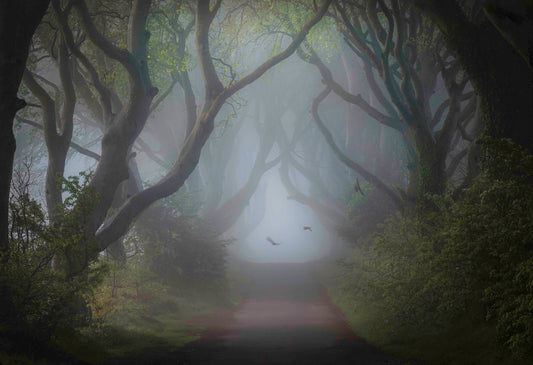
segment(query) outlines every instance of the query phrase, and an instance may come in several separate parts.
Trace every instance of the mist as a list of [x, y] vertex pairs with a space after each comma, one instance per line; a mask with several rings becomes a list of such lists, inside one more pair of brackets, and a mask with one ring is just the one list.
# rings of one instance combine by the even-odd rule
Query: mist
[[[328, 246], [325, 239], [326, 234], [314, 217], [307, 209], [296, 204], [285, 197], [286, 193], [275, 172], [264, 175], [265, 194], [264, 198], [266, 202], [264, 216], [259, 224], [245, 240], [235, 242], [235, 247], [230, 247], [230, 253], [244, 260], [254, 262], [303, 262], [317, 260], [328, 254]], [[274, 247], [265, 238], [270, 237], [275, 241], [281, 244]], [[312, 232], [303, 230], [304, 225], [314, 228]]]
[[532, 342], [533, 214], [531, 121], [533, 116], [530, 56], [531, 8], [516, 1], [406, 1], [336, 0], [306, 1], [34, 0], [18, 0], [0, 8], [0, 36], [14, 41], [0, 45], [0, 90], [1, 146], [3, 153], [0, 228], [0, 345], [0, 363], [77, 364], [408, 364], [529, 364], [532, 358]]

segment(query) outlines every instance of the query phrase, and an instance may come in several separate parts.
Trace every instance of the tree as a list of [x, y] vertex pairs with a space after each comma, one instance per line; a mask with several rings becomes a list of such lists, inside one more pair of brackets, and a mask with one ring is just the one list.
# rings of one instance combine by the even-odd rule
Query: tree
[[[301, 29], [294, 41], [281, 52], [267, 60], [252, 72], [232, 84], [225, 87], [221, 81], [213, 64], [209, 49], [209, 28], [221, 4], [219, 0], [211, 10], [208, 1], [199, 1], [196, 8], [196, 44], [198, 52], [198, 61], [203, 75], [205, 90], [204, 104], [193, 129], [191, 133], [187, 138], [178, 158], [167, 175], [161, 181], [130, 198], [96, 235], [102, 247], [123, 234], [136, 215], [153, 202], [178, 190], [197, 165], [202, 148], [214, 127], [214, 119], [221, 107], [228, 98], [247, 85], [253, 82], [263, 75], [266, 71], [292, 54], [303, 40], [311, 27], [319, 21], [332, 1], [326, 1], [320, 9]], [[106, 190], [101, 184], [106, 172], [97, 168], [93, 184], [97, 190], [103, 193], [109, 188], [109, 183]], [[92, 218], [94, 232], [103, 221], [103, 216], [105, 205], [97, 208]], [[103, 143], [105, 149], [105, 137]]]
[[[3, 45], [0, 49], [0, 72], [3, 81], [0, 85], [0, 107], [1, 119], [0, 124], [1, 128], [0, 137], [2, 149], [1, 153], [4, 157], [0, 166], [1, 171], [3, 171], [0, 188], [1, 193], [0, 210], [0, 248], [2, 252], [8, 248], [7, 233], [7, 215], [13, 158], [15, 150], [15, 142], [12, 130], [15, 113], [27, 104], [17, 97], [18, 87], [22, 78], [32, 36], [48, 6], [49, 1], [45, 0], [36, 1], [3, 2], [0, 6], [0, 37]], [[23, 17], [25, 21], [21, 23], [19, 17]]]
[[[110, 28], [107, 35], [104, 27], [97, 26], [98, 18], [92, 15], [89, 5], [84, 0], [72, 0], [65, 6], [58, 0], [52, 0], [52, 7], [61, 33], [59, 45], [73, 56], [71, 61], [64, 63], [66, 73], [72, 77], [63, 87], [64, 96], [72, 98], [72, 102], [65, 103], [63, 108], [71, 118], [76, 98], [71, 84], [76, 84], [77, 91], [92, 110], [92, 114], [99, 117], [103, 135], [101, 142], [101, 154], [89, 185], [98, 198], [88, 219], [87, 243], [94, 234], [98, 242], [99, 250], [105, 249], [125, 233], [136, 216], [152, 203], [179, 190], [198, 164], [201, 151], [214, 128], [214, 120], [228, 98], [259, 78], [268, 70], [288, 57], [293, 53], [309, 31], [322, 17], [331, 2], [327, 0], [303, 27], [294, 40], [279, 53], [268, 59], [252, 72], [239, 79], [234, 79], [225, 84], [221, 79], [210, 53], [209, 32], [211, 24], [222, 6], [222, 2], [218, 1], [211, 7], [209, 1], [199, 1], [194, 8], [194, 22], [184, 26], [174, 24], [178, 39], [183, 32], [181, 53], [187, 36], [183, 29], [191, 30], [194, 23], [198, 64], [203, 76], [205, 94], [201, 111], [196, 116], [196, 105], [186, 74], [182, 72], [174, 78], [182, 85], [185, 92], [188, 115], [188, 135], [178, 157], [164, 178], [153, 185], [130, 196], [113, 214], [108, 214], [121, 183], [132, 174], [128, 165], [133, 156], [132, 147], [145, 127], [148, 116], [160, 99], [155, 98], [159, 91], [152, 83], [148, 50], [150, 33], [147, 29], [147, 22], [152, 5], [150, 0], [135, 0], [132, 5], [126, 35], [120, 35], [120, 27]], [[123, 99], [112, 91], [95, 65], [99, 57], [112, 63], [127, 76], [127, 83], [122, 85]], [[59, 158], [63, 164], [70, 141], [66, 137]], [[60, 166], [48, 175], [55, 177], [62, 174]], [[98, 94], [99, 106], [94, 102], [89, 91]], [[73, 21], [76, 14], [83, 29], [78, 29]], [[116, 45], [121, 39], [126, 41], [127, 47], [123, 48]], [[60, 202], [58, 194], [49, 208], [53, 210], [53, 205]], [[52, 117], [49, 124], [45, 118], [43, 128], [50, 124], [55, 126]], [[38, 85], [32, 85], [34, 94], [39, 94]], [[83, 45], [85, 36], [93, 45]], [[50, 157], [54, 154], [53, 147], [49, 145]], [[53, 183], [50, 177], [47, 190]], [[31, 84], [31, 73], [27, 81]], [[67, 65], [72, 67], [69, 72]]]
[[213, 208], [206, 212], [204, 216], [207, 220], [206, 224], [215, 235], [219, 235], [225, 232], [234, 225], [248, 204], [251, 198], [255, 192], [261, 180], [262, 176], [279, 162], [279, 157], [267, 162], [267, 158], [274, 144], [276, 131], [280, 128], [280, 109], [268, 114], [268, 119], [261, 124], [257, 120], [255, 126], [258, 132], [259, 140], [259, 149], [250, 172], [247, 180], [241, 188], [236, 193], [215, 209]]
[[[462, 71], [458, 62], [443, 45], [433, 25], [426, 22], [415, 9], [395, 1], [389, 4], [382, 1], [363, 1], [359, 2], [342, 2], [335, 5], [336, 12], [329, 14], [334, 18], [347, 45], [363, 62], [366, 78], [371, 90], [380, 105], [376, 108], [360, 95], [351, 94], [333, 78], [333, 74], [309, 44], [300, 53], [301, 58], [317, 67], [327, 88], [315, 99], [314, 108], [332, 91], [347, 102], [355, 105], [380, 124], [398, 131], [403, 136], [409, 155], [409, 182], [406, 193], [402, 194], [411, 202], [426, 194], [439, 194], [445, 191], [447, 176], [447, 160], [461, 138], [467, 141], [473, 139], [464, 132], [468, 125], [472, 121], [476, 105], [475, 95], [467, 90], [468, 78]], [[359, 166], [357, 171], [364, 174], [365, 178], [382, 190], [398, 205], [401, 199], [395, 192]], [[431, 99], [436, 96], [436, 88], [439, 83], [444, 84], [447, 95], [437, 108], [432, 105]], [[326, 133], [316, 111], [315, 119]], [[357, 167], [344, 158], [352, 168]], [[380, 78], [381, 83], [376, 79], [375, 72]]]
[[[2, 45], [0, 49], [0, 73], [2, 81], [0, 85], [0, 154], [2, 158], [0, 164], [1, 177], [0, 186], [0, 270], [4, 265], [9, 248], [8, 233], [8, 217], [9, 195], [15, 149], [15, 140], [13, 134], [13, 120], [16, 112], [25, 106], [25, 102], [17, 97], [18, 88], [22, 78], [32, 36], [48, 6], [50, 0], [23, 0], [21, 1], [5, 1], [0, 4], [0, 41]], [[12, 313], [10, 294], [0, 281], [0, 297], [2, 297], [1, 315], [9, 319]]]
[[[533, 153], [533, 127], [531, 123], [533, 116], [533, 105], [531, 101], [533, 97], [533, 74], [528, 60], [523, 56], [526, 52], [523, 46], [516, 46], [505, 38], [505, 33], [513, 34], [531, 40], [527, 27], [531, 25], [531, 6], [517, 6], [525, 15], [516, 14], [512, 11], [505, 11], [506, 8], [518, 4], [518, 2], [507, 2], [501, 6], [496, 6], [499, 2], [442, 1], [432, 0], [413, 0], [416, 5], [436, 23], [448, 45], [456, 54], [467, 73], [480, 100], [483, 121], [487, 128], [487, 133], [492, 136], [509, 138]], [[498, 30], [489, 20], [495, 15], [505, 21]], [[521, 33], [521, 23], [526, 29], [526, 33]], [[517, 32], [509, 24], [519, 27]]]
[[58, 60], [61, 82], [64, 98], [61, 116], [59, 119], [56, 113], [56, 102], [49, 94], [37, 81], [30, 71], [26, 70], [23, 77], [24, 83], [32, 93], [41, 103], [43, 118], [43, 123], [42, 127], [48, 152], [48, 160], [46, 178], [46, 200], [49, 218], [52, 224], [57, 223], [57, 218], [59, 206], [63, 202], [61, 187], [58, 178], [63, 177], [67, 154], [70, 147], [74, 125], [73, 121], [76, 98], [72, 76], [72, 62], [69, 61], [67, 46], [64, 41], [60, 41], [58, 56]]

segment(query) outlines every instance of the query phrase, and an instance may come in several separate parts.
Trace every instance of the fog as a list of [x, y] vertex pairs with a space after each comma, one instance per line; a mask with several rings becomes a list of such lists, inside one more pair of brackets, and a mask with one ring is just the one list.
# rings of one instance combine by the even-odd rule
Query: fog
[[[215, 128], [201, 154], [199, 164], [183, 188], [174, 195], [185, 194], [194, 201], [196, 215], [204, 218], [233, 197], [250, 178], [264, 135], [273, 134], [274, 141], [263, 162], [278, 160], [276, 164], [260, 173], [259, 182], [235, 221], [220, 236], [235, 240], [227, 249], [231, 257], [252, 262], [308, 262], [327, 257], [331, 252], [336, 234], [329, 234], [309, 205], [294, 199], [282, 182], [280, 176], [280, 164], [289, 156], [315, 176], [312, 181], [289, 163], [288, 173], [294, 188], [312, 200], [332, 199], [339, 199], [350, 186], [355, 175], [334, 156], [313, 122], [310, 113], [310, 105], [319, 90], [320, 76], [314, 68], [293, 56], [227, 102], [215, 120]], [[173, 160], [177, 157], [186, 137], [186, 111], [183, 102], [183, 91], [178, 87], [152, 112], [135, 148], [136, 154], [130, 161], [130, 174], [138, 176], [138, 184], [146, 189], [166, 174]], [[370, 151], [348, 137], [347, 123], [366, 125], [360, 114], [346, 115], [346, 106], [339, 105], [339, 99], [334, 96], [325, 108], [331, 113], [327, 121], [339, 145], [346, 144], [355, 160], [360, 160]], [[77, 107], [74, 140], [97, 154], [101, 154], [99, 141], [103, 133], [92, 126], [92, 115], [81, 102]], [[93, 172], [98, 161], [71, 150], [65, 170], [65, 176], [77, 176], [80, 172]], [[272, 37], [265, 37], [261, 46], [253, 43], [238, 52], [246, 52], [246, 69], [253, 68], [268, 56]], [[192, 87], [199, 96], [202, 92], [201, 74], [195, 66], [190, 72]], [[366, 93], [364, 84], [345, 84], [349, 91]], [[289, 151], [281, 151], [279, 135], [288, 140], [293, 140]], [[51, 81], [58, 82], [57, 70], [50, 66], [46, 74]], [[332, 59], [331, 68], [342, 71], [344, 59]], [[47, 160], [42, 158], [34, 168], [40, 171], [43, 178]], [[274, 246], [267, 240], [267, 236], [281, 245]], [[45, 184], [39, 184], [42, 197]], [[198, 97], [198, 111], [203, 101]], [[311, 227], [312, 231], [302, 229], [305, 225]]]
[[[531, 307], [532, 247], [531, 133], [521, 133], [531, 119], [531, 59], [526, 57], [524, 34], [529, 34], [531, 9], [512, 1], [307, 1], [43, 0], [50, 4], [28, 45], [18, 36], [4, 45], [0, 59], [26, 61], [18, 76], [20, 102], [0, 100], [9, 117], [16, 112], [14, 128], [17, 146], [10, 190], [6, 189], [0, 252], [0, 344], [0, 363], [160, 364], [438, 364], [442, 363], [523, 364], [511, 358], [532, 355]], [[9, 27], [32, 33], [9, 22], [19, 6], [31, 14], [30, 0], [16, 0], [9, 6], [0, 5], [1, 34]], [[0, 145], [13, 147], [5, 132]]]
[[[264, 216], [260, 223], [245, 240], [237, 241], [234, 246], [230, 246], [230, 253], [240, 258], [252, 262], [304, 262], [319, 259], [328, 252], [328, 244], [326, 243], [324, 230], [316, 220], [312, 213], [307, 208], [287, 199], [285, 189], [282, 185], [276, 172], [268, 172], [263, 179], [266, 186], [265, 201], [266, 199]], [[281, 243], [279, 246], [274, 246], [265, 239], [270, 236], [275, 242]], [[310, 226], [313, 231], [303, 230], [303, 226]]]
[[[248, 181], [255, 164], [286, 158], [290, 155], [307, 168], [313, 170], [319, 179], [312, 183], [293, 167], [289, 169], [290, 178], [296, 189], [306, 195], [313, 194], [312, 184], [330, 184], [328, 193], [338, 196], [350, 181], [350, 173], [333, 155], [314, 126], [310, 115], [309, 106], [316, 92], [319, 76], [313, 68], [294, 57], [270, 71], [262, 78], [239, 94], [225, 105], [217, 118], [214, 131], [202, 151], [199, 164], [180, 192], [191, 193], [200, 208], [197, 214], [206, 219], [211, 213], [209, 209], [221, 207], [237, 193]], [[235, 240], [228, 248], [229, 254], [235, 258], [252, 262], [302, 262], [313, 261], [327, 256], [331, 249], [326, 231], [309, 207], [293, 199], [280, 179], [280, 162], [262, 172], [258, 183], [237, 220], [221, 236]], [[181, 90], [177, 90], [151, 115], [146, 130], [140, 137], [150, 144], [153, 152], [168, 162], [176, 157], [185, 138], [185, 116]], [[145, 187], [166, 174], [165, 166], [155, 162], [149, 155], [142, 151], [134, 158]], [[250, 56], [246, 60], [249, 68], [268, 56], [268, 50], [257, 47], [250, 49]], [[263, 162], [256, 160], [262, 142], [271, 133], [274, 140]], [[280, 132], [290, 139], [297, 135], [292, 151], [282, 151], [278, 140]], [[194, 68], [190, 73], [193, 86], [201, 93], [200, 81], [201, 77]], [[330, 122], [335, 128], [342, 127], [342, 123], [335, 119]], [[274, 246], [266, 240], [269, 236], [280, 246]], [[305, 225], [311, 227], [312, 231], [302, 229]], [[338, 136], [342, 145], [342, 130]], [[333, 174], [336, 169], [342, 176]]]

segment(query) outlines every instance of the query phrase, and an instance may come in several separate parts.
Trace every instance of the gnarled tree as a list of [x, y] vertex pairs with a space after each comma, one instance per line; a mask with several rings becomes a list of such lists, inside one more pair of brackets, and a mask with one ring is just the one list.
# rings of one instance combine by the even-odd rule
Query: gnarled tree
[[[439, 28], [449, 48], [453, 50], [467, 73], [480, 100], [483, 121], [487, 128], [487, 133], [492, 136], [510, 138], [533, 153], [533, 127], [531, 121], [533, 117], [533, 73], [531, 69], [531, 32], [532, 16], [531, 5], [521, 1], [510, 2], [494, 1], [484, 1], [478, 2], [453, 0], [449, 1], [427, 0], [413, 0], [417, 7], [434, 21]], [[505, 77], [500, 77], [501, 72], [505, 72]], [[494, 16], [500, 20], [496, 24]], [[529, 43], [529, 50], [525, 45]]]
[[[308, 43], [300, 53], [301, 58], [317, 67], [327, 88], [314, 102], [315, 109], [331, 90], [347, 102], [355, 105], [374, 120], [401, 133], [406, 144], [410, 159], [409, 170], [409, 182], [405, 196], [410, 202], [425, 194], [439, 194], [445, 191], [447, 176], [447, 160], [459, 141], [459, 136], [467, 140], [465, 128], [473, 119], [476, 103], [474, 93], [467, 90], [468, 78], [457, 61], [443, 45], [434, 26], [425, 21], [418, 12], [407, 4], [394, 0], [390, 2], [370, 1], [340, 2], [329, 15], [333, 17], [347, 45], [364, 62], [364, 69], [368, 84], [380, 106], [373, 106], [359, 94], [353, 95], [334, 79], [333, 74]], [[365, 174], [364, 178], [384, 191], [398, 205], [402, 197], [359, 166], [357, 171]], [[439, 83], [444, 84], [446, 91], [445, 99], [436, 108], [432, 104], [432, 98], [437, 97], [436, 88]], [[328, 134], [316, 111], [314, 116], [322, 130]], [[355, 165], [338, 154], [352, 169]], [[339, 149], [332, 145], [335, 151]], [[376, 79], [376, 72], [380, 79]]]
[[[122, 182], [130, 175], [128, 164], [134, 143], [145, 126], [159, 90], [152, 85], [148, 57], [148, 44], [150, 36], [146, 23], [152, 6], [150, 0], [135, 0], [132, 5], [126, 37], [127, 48], [123, 48], [115, 44], [97, 27], [87, 3], [82, 0], [71, 0], [64, 7], [59, 0], [53, 0], [52, 4], [60, 26], [62, 37], [68, 48], [89, 77], [91, 88], [97, 92], [103, 128], [100, 158], [90, 183], [98, 198], [88, 220], [88, 236], [94, 235], [101, 251], [121, 237], [138, 214], [154, 202], [179, 190], [198, 163], [201, 151], [214, 128], [214, 120], [226, 100], [243, 88], [261, 77], [265, 72], [291, 55], [301, 43], [309, 31], [323, 16], [332, 1], [326, 1], [302, 27], [293, 41], [279, 53], [268, 59], [249, 74], [226, 85], [222, 82], [216, 69], [210, 52], [209, 39], [210, 26], [222, 5], [222, 1], [216, 1], [213, 6], [206, 0], [198, 1], [194, 10], [195, 40], [199, 67], [202, 71], [205, 92], [203, 104], [176, 160], [162, 179], [153, 185], [129, 197], [113, 214], [109, 213], [116, 192]], [[76, 13], [85, 34], [100, 53], [120, 66], [128, 76], [127, 96], [124, 102], [118, 103], [113, 100], [113, 95], [104, 83], [95, 66], [75, 41], [69, 20]], [[187, 80], [181, 80], [185, 85]]]

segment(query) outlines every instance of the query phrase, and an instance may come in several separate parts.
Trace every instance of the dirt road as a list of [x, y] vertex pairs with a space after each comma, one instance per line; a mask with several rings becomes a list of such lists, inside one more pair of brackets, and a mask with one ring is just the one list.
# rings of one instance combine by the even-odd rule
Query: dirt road
[[192, 325], [204, 327], [206, 331], [201, 339], [188, 345], [180, 351], [180, 364], [186, 365], [193, 364], [325, 364], [331, 365], [342, 364], [383, 364], [398, 365], [407, 363], [382, 353], [364, 342], [347, 325], [341, 313], [331, 302], [324, 287], [320, 284], [312, 265], [306, 264], [242, 264], [242, 273], [249, 276], [250, 282], [246, 297], [235, 310], [223, 310], [191, 320]]

